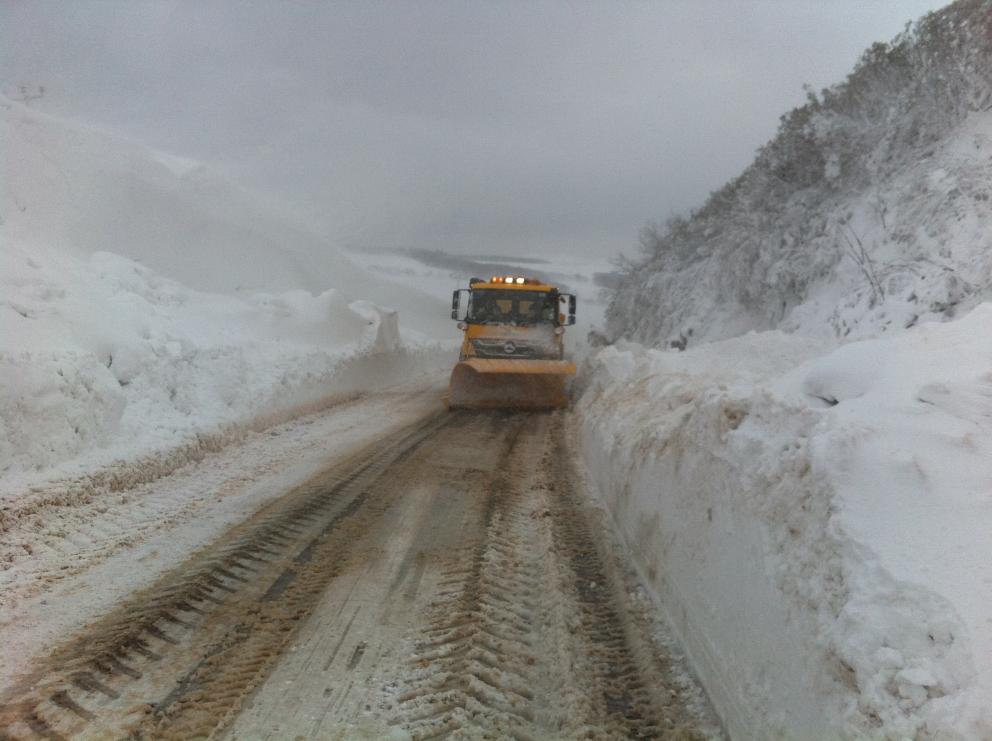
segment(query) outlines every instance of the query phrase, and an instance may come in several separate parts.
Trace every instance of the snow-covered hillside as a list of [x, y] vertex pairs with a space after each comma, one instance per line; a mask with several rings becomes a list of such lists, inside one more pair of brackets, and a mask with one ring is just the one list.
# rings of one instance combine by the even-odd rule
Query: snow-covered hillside
[[666, 227], [644, 230], [641, 255], [630, 262], [608, 310], [608, 334], [655, 345], [688, 343], [734, 336], [750, 330], [777, 328], [820, 335], [863, 336], [928, 320], [954, 318], [992, 293], [992, 1], [961, 0], [931, 15], [890, 43], [872, 46], [846, 81], [817, 95], [810, 90], [808, 103], [783, 116], [778, 136], [761, 149], [752, 165], [714, 194], [688, 218], [674, 218]]
[[627, 266], [607, 312], [609, 336], [616, 342], [589, 362], [577, 414], [589, 475], [733, 738], [860, 739], [992, 739], [992, 516], [992, 188], [992, 1], [960, 0], [887, 44], [873, 46], [847, 80], [783, 117], [779, 134], [744, 173], [716, 193], [692, 216], [644, 233], [642, 255]]
[[55, 119], [0, 97], [0, 154], [4, 176], [0, 184], [0, 233], [8, 244], [49, 247], [83, 257], [105, 250], [138, 261], [147, 268], [199, 291], [249, 293], [257, 291], [273, 292], [301, 289], [317, 294], [333, 287], [352, 297], [403, 308], [403, 327], [442, 337], [448, 329], [444, 311], [438, 311], [438, 300], [411, 286], [375, 278], [359, 268], [325, 240], [297, 222], [264, 197], [245, 190], [197, 162], [171, 156], [79, 124]]
[[17, 499], [31, 482], [57, 475], [88, 476], [115, 461], [117, 476], [143, 476], [135, 468], [120, 470], [121, 460], [158, 475], [251, 426], [264, 425], [357, 391], [404, 380], [451, 361], [430, 339], [448, 331], [447, 302], [406, 285], [371, 276], [312, 233], [204, 167], [157, 153], [98, 131], [36, 113], [19, 104], [0, 100], [0, 170], [4, 173], [0, 203], [0, 465], [4, 494]]

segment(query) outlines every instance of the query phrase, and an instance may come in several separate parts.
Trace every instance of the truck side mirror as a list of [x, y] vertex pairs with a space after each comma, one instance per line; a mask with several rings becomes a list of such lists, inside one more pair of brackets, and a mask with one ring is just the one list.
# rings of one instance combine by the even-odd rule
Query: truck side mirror
[[452, 297], [452, 302], [451, 317], [453, 320], [462, 321], [466, 319], [468, 312], [470, 296], [470, 289], [458, 289], [453, 292]]
[[569, 326], [574, 325], [576, 321], [576, 308], [577, 302], [574, 294], [561, 294], [561, 301], [564, 302], [567, 300], [568, 308], [568, 314], [564, 323]]

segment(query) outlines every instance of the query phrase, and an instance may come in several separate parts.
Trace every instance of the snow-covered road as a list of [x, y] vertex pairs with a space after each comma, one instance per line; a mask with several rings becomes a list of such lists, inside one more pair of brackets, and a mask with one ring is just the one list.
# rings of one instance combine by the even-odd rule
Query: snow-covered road
[[127, 490], [95, 492], [69, 507], [53, 502], [6, 525], [3, 534], [6, 561], [0, 575], [0, 632], [4, 637], [1, 686], [9, 686], [35, 658], [60, 640], [107, 612], [121, 597], [141, 588], [240, 521], [326, 467], [329, 463], [437, 410], [441, 387], [423, 387], [371, 394], [248, 436], [244, 441], [156, 481]]
[[60, 511], [60, 526], [49, 509], [42, 528], [17, 531], [21, 542], [34, 544], [32, 558], [15, 559], [3, 575], [5, 656], [0, 723], [9, 738], [149, 736], [159, 738], [202, 737], [224, 731], [230, 738], [424, 738], [481, 733], [510, 738], [719, 738], [718, 724], [661, 627], [652, 618], [612, 540], [588, 502], [564, 414], [444, 413], [436, 387], [370, 395], [269, 430], [161, 480]]

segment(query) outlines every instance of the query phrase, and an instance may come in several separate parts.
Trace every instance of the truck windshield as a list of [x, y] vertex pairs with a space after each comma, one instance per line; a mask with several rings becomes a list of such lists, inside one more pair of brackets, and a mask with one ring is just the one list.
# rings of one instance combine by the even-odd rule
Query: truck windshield
[[468, 321], [477, 324], [503, 324], [526, 325], [542, 323], [556, 323], [557, 303], [557, 295], [539, 291], [504, 290], [482, 289], [472, 291]]

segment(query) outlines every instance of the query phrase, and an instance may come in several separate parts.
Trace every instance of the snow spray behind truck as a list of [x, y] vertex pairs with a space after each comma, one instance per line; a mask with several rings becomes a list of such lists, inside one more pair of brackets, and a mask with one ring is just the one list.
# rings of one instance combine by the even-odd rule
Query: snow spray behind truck
[[452, 371], [447, 402], [449, 408], [547, 409], [567, 406], [566, 378], [576, 373], [575, 363], [564, 358], [564, 327], [575, 323], [576, 300], [574, 295], [559, 292], [558, 288], [538, 279], [507, 275], [488, 279], [470, 278], [469, 288], [456, 290], [453, 294], [451, 315], [464, 333], [459, 362]]

